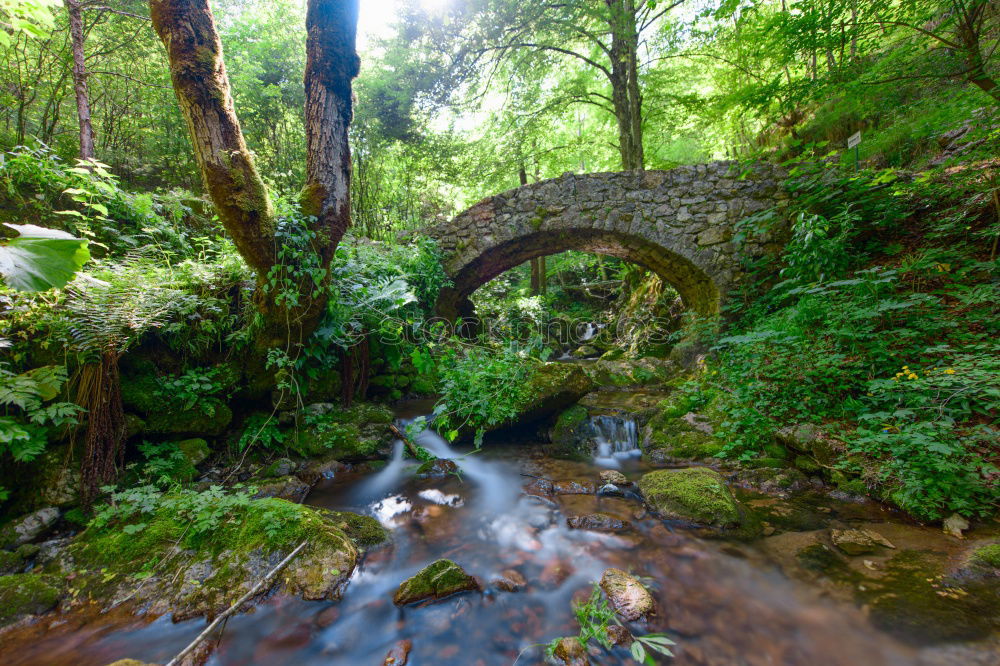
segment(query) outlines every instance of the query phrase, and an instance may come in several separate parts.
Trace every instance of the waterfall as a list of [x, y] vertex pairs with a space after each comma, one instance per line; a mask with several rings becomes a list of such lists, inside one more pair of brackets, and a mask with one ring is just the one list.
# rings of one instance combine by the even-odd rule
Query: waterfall
[[596, 334], [597, 329], [593, 323], [588, 322], [584, 331], [581, 337], [581, 342], [586, 342], [594, 338]]
[[630, 417], [617, 415], [599, 415], [590, 417], [590, 424], [596, 448], [594, 460], [596, 464], [608, 467], [619, 467], [622, 459], [638, 457], [642, 454], [639, 444], [637, 423]]
[[389, 490], [395, 489], [403, 475], [406, 463], [404, 459], [404, 444], [402, 440], [395, 440], [392, 458], [383, 469], [358, 486], [353, 493], [358, 499], [365, 502], [380, 498]]

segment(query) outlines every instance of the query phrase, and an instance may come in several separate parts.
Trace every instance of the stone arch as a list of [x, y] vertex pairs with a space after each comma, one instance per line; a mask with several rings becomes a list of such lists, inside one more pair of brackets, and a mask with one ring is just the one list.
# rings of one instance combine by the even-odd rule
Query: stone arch
[[573, 249], [619, 257], [646, 267], [674, 286], [688, 307], [705, 315], [717, 314], [731, 289], [741, 280], [743, 260], [776, 249], [774, 238], [781, 237], [781, 225], [775, 226], [769, 236], [736, 243], [737, 223], [750, 214], [766, 209], [783, 210], [789, 197], [780, 184], [784, 175], [776, 166], [761, 164], [747, 170], [732, 162], [716, 162], [661, 171], [571, 174], [525, 186], [487, 198], [451, 220], [428, 230], [441, 246], [443, 264], [454, 285], [442, 291], [437, 308], [439, 314], [450, 319], [470, 315], [467, 297], [484, 283], [531, 258]]

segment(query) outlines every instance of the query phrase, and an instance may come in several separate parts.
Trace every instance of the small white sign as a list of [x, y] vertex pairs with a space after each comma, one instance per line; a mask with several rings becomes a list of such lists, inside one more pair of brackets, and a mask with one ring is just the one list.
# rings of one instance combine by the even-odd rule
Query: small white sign
[[859, 131], [854, 134], [848, 138], [847, 146], [849, 149], [854, 147], [860, 144], [861, 140], [861, 132]]

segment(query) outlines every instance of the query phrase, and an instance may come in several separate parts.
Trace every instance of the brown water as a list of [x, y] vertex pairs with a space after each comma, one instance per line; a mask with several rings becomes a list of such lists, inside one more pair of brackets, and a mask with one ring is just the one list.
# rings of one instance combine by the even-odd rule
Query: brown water
[[[412, 640], [411, 666], [539, 664], [545, 659], [541, 643], [577, 633], [571, 602], [587, 595], [606, 567], [623, 568], [644, 579], [658, 601], [658, 614], [647, 624], [632, 625], [633, 633], [665, 631], [678, 643], [673, 663], [700, 665], [865, 666], [963, 663], [932, 651], [919, 652], [875, 628], [855, 605], [824, 598], [814, 586], [788, 578], [755, 547], [701, 539], [688, 530], [647, 515], [638, 501], [589, 495], [532, 496], [523, 491], [534, 475], [557, 481], [595, 482], [601, 469], [589, 463], [561, 460], [544, 455], [542, 445], [528, 441], [495, 442], [482, 452], [461, 456], [431, 434], [421, 442], [441, 457], [457, 456], [462, 478], [416, 479], [410, 465], [399, 460], [377, 473], [350, 472], [316, 487], [306, 502], [313, 505], [376, 514], [391, 528], [392, 544], [370, 552], [356, 570], [341, 602], [312, 602], [276, 597], [258, 606], [254, 612], [231, 618], [208, 664], [380, 664], [391, 647], [403, 638]], [[136, 619], [124, 609], [107, 614], [81, 613], [50, 617], [31, 627], [0, 638], [0, 664], [102, 664], [126, 657], [163, 663], [182, 648], [205, 626], [202, 619], [173, 624], [168, 617]], [[485, 592], [464, 594], [425, 606], [398, 608], [392, 604], [392, 593], [403, 580], [437, 558], [450, 558], [484, 582]], [[599, 511], [631, 522], [629, 531], [613, 534], [568, 529], [565, 518]], [[529, 583], [522, 591], [504, 592], [489, 584], [502, 570], [517, 569]], [[632, 664], [625, 649], [598, 652], [592, 657], [594, 664]], [[623, 460], [622, 471], [634, 480], [646, 469], [639, 460]]]

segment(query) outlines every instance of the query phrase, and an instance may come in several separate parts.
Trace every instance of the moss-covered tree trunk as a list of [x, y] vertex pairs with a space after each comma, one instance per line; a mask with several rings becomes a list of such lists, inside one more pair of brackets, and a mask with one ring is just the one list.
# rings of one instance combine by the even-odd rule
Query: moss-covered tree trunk
[[[235, 109], [223, 58], [222, 47], [208, 0], [150, 0], [152, 23], [166, 49], [174, 89], [189, 130], [194, 152], [208, 193], [239, 252], [259, 276], [257, 304], [266, 322], [258, 344], [264, 347], [303, 342], [315, 328], [326, 306], [326, 292], [311, 279], [299, 281], [301, 294], [294, 306], [279, 305], [265, 289], [265, 278], [278, 261], [276, 222], [265, 186], [244, 139]], [[359, 64], [355, 43], [359, 0], [309, 0], [307, 14], [306, 126], [307, 138], [307, 182], [302, 196], [303, 212], [310, 217], [309, 230], [313, 233], [312, 250], [317, 255], [319, 268], [326, 269], [350, 221], [349, 187], [351, 167], [347, 131], [352, 116], [351, 81], [357, 75]]]

